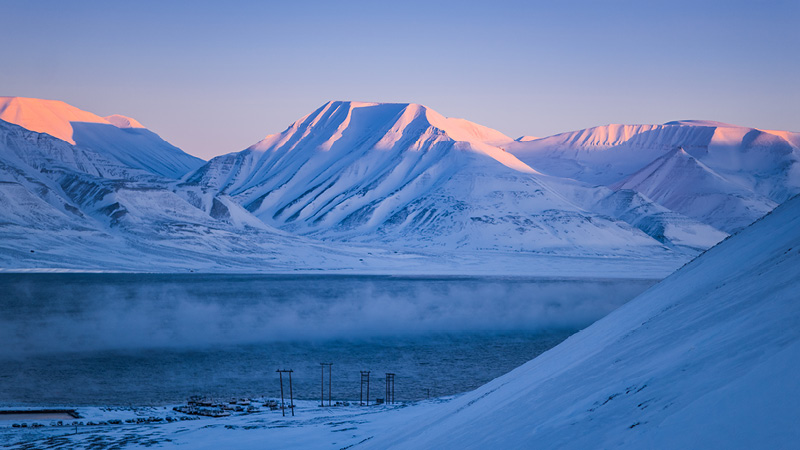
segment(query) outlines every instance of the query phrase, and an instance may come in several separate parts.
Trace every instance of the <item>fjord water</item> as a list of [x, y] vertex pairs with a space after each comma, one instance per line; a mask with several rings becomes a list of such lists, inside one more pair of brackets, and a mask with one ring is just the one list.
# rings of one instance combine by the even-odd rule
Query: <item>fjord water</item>
[[357, 400], [361, 370], [371, 370], [371, 398], [382, 397], [384, 373], [396, 373], [396, 400], [410, 400], [458, 393], [473, 389], [533, 358], [647, 289], [654, 280], [596, 279], [552, 279], [488, 277], [421, 277], [300, 275], [154, 274], [0, 274], [0, 405], [159, 405], [184, 401], [191, 394], [224, 399], [241, 396], [279, 396], [276, 369], [293, 369], [294, 394], [298, 398], [320, 398], [320, 362], [333, 362], [332, 398]]

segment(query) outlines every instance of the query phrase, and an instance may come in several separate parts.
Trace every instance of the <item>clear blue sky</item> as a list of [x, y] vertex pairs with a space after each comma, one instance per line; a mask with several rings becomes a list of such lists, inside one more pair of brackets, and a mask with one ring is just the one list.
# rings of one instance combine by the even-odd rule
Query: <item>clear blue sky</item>
[[680, 119], [708, 119], [755, 127], [800, 130], [800, 1], [499, 1], [319, 1], [247, 2], [225, 1], [0, 1], [2, 24], [0, 94], [62, 100], [100, 115], [119, 113], [134, 117], [172, 143], [202, 158], [241, 150], [268, 134], [277, 132], [329, 100], [346, 100], [423, 103], [447, 116], [466, 118], [511, 135], [544, 135], [610, 123], [658, 123]]

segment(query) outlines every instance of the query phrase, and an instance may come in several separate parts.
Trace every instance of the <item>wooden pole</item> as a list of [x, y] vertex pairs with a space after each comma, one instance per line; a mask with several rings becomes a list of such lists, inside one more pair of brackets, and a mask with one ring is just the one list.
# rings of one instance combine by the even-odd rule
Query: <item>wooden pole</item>
[[333, 363], [320, 363], [321, 367], [321, 398], [320, 407], [324, 406], [324, 369], [326, 365], [329, 370], [329, 392], [328, 398], [329, 402], [328, 406], [331, 406], [331, 389], [332, 385], [331, 378], [331, 367]]
[[294, 406], [293, 402], [292, 383], [292, 370], [288, 370], [289, 374], [290, 394], [290, 403], [291, 413], [293, 417], [294, 415]]
[[282, 380], [282, 373], [281, 369], [276, 371], [279, 373], [280, 384], [281, 396], [281, 408], [282, 414], [285, 418], [284, 398], [284, 394]]

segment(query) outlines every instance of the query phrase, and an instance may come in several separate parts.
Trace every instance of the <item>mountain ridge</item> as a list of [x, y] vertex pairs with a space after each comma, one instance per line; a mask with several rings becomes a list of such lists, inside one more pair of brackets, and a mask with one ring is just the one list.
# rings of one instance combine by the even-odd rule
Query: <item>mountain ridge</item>
[[[9, 188], [33, 205], [37, 196], [62, 212], [77, 211], [102, 232], [119, 231], [149, 239], [166, 240], [171, 232], [187, 237], [177, 230], [239, 230], [285, 237], [296, 236], [330, 245], [356, 245], [410, 252], [499, 252], [549, 256], [613, 258], [688, 258], [720, 241], [774, 207], [780, 199], [800, 190], [800, 169], [792, 132], [769, 132], [706, 121], [677, 121], [662, 125], [605, 126], [545, 138], [514, 140], [495, 130], [461, 119], [448, 118], [421, 104], [330, 101], [291, 124], [283, 132], [270, 135], [241, 152], [228, 153], [187, 171], [185, 163], [165, 156], [163, 142], [134, 119], [116, 114], [104, 119], [60, 102], [4, 98], [7, 104], [28, 103], [26, 108], [6, 108], [7, 115], [31, 115], [30, 106], [43, 105], [45, 119], [66, 108], [72, 111], [57, 118], [71, 127], [76, 144], [31, 131], [6, 133], [2, 149], [7, 180]], [[628, 174], [612, 184], [592, 183], [594, 175]], [[71, 123], [69, 113], [91, 121]]]
[[74, 145], [92, 150], [108, 158], [133, 168], [142, 169], [157, 175], [175, 179], [202, 164], [202, 160], [186, 153], [162, 139], [155, 133], [145, 128], [136, 120], [122, 115], [109, 116], [113, 122], [97, 115], [80, 109], [61, 101], [19, 97], [0, 97], [0, 119], [40, 133], [45, 133]]
[[[777, 204], [769, 199], [761, 196], [736, 183], [725, 178], [678, 147], [678, 148], [661, 156], [629, 177], [611, 186], [613, 190], [628, 189], [637, 191], [669, 209], [709, 224], [728, 233], [735, 232], [771, 211]], [[686, 195], [682, 188], [691, 183], [691, 195]]]
[[[179, 188], [191, 191], [194, 198], [208, 198], [216, 193], [229, 195], [266, 223], [291, 232], [327, 239], [412, 245], [514, 249], [526, 251], [541, 249], [564, 251], [570, 246], [603, 248], [607, 251], [629, 251], [631, 242], [656, 248], [662, 243], [648, 240], [639, 230], [616, 218], [601, 216], [574, 204], [535, 170], [496, 145], [513, 141], [503, 134], [461, 119], [449, 119], [422, 105], [345, 102], [329, 102], [295, 122], [281, 133], [270, 135], [242, 152], [220, 156], [183, 178]], [[575, 228], [564, 234], [560, 227]]]
[[[795, 143], [800, 142], [798, 133], [761, 130], [709, 121], [685, 120], [658, 125], [608, 125], [570, 132], [527, 142], [515, 141], [507, 146], [507, 150], [541, 172], [556, 177], [575, 179], [589, 184], [606, 186], [612, 189], [631, 188], [665, 207], [727, 232], [736, 231], [800, 191], [800, 148]], [[683, 176], [681, 186], [670, 186], [668, 179], [677, 175], [672, 165], [655, 164], [679, 148], [702, 168], [694, 173], [704, 180]], [[665, 172], [657, 176], [663, 180], [658, 189], [675, 191], [674, 195], [657, 195], [653, 186], [641, 185], [631, 180], [657, 168]], [[716, 196], [719, 201], [733, 202], [715, 211], [712, 202], [704, 205], [698, 198]], [[718, 190], [709, 193], [709, 181], [713, 177]], [[697, 211], [687, 206], [694, 201]]]

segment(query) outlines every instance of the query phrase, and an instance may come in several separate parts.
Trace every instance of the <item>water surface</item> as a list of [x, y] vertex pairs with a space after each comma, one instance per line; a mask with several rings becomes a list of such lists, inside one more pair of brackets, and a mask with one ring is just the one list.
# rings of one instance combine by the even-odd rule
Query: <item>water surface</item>
[[396, 399], [413, 400], [432, 395], [448, 395], [470, 390], [524, 363], [629, 300], [655, 282], [646, 280], [550, 280], [527, 278], [343, 276], [317, 275], [93, 274], [0, 274], [0, 405], [158, 405], [183, 401], [192, 394], [221, 398], [279, 394], [276, 368], [293, 369], [294, 392], [298, 398], [320, 398], [320, 362], [333, 362], [333, 398], [358, 399], [360, 370], [371, 370], [371, 398], [383, 397], [385, 372], [396, 372]]

